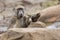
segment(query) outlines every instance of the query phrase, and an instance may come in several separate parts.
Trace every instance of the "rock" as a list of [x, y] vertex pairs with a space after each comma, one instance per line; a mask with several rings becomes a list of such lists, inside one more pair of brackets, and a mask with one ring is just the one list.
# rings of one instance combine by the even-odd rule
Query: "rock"
[[47, 22], [51, 22], [60, 21], [60, 10], [59, 12], [60, 8], [60, 5], [56, 5], [56, 6], [49, 7], [41, 11], [41, 18], [40, 16], [39, 21]]
[[60, 40], [60, 29], [52, 29], [40, 28], [33, 28], [35, 29], [31, 28], [13, 28], [11, 29], [7, 32], [2, 35], [0, 40]]
[[4, 17], [1, 13], [0, 15], [0, 20], [3, 20], [4, 18]]
[[[33, 13], [34, 14], [38, 12], [40, 12], [41, 7], [40, 4], [42, 2], [48, 2], [48, 0], [36, 0], [38, 1], [34, 0], [0, 0], [1, 1], [0, 6], [1, 6], [1, 10], [4, 9], [3, 14], [7, 14], [5, 13], [9, 14], [7, 13], [12, 14], [13, 14], [13, 9], [18, 6], [20, 6], [20, 5], [25, 7], [25, 13], [28, 14], [32, 13], [31, 14]], [[6, 10], [7, 10], [7, 11], [6, 12]], [[31, 11], [32, 11], [32, 12], [31, 13]]]
[[0, 34], [1, 34], [7, 31], [8, 29], [8, 23], [6, 21], [2, 20], [0, 20]]
[[5, 4], [4, 3], [0, 1], [0, 13], [2, 13], [5, 9]]
[[[7, 33], [5, 33], [4, 37], [2, 38], [1, 40], [6, 40], [7, 37], [9, 38], [7, 40], [14, 40], [21, 37], [22, 38], [24, 34], [23, 33], [15, 32], [15, 31], [8, 31]], [[6, 37], [5, 39], [4, 37]], [[19, 35], [19, 36], [18, 36]], [[3, 38], [4, 38], [4, 39]]]
[[46, 27], [47, 28], [53, 29], [58, 28], [60, 28], [60, 22], [56, 22]]
[[29, 26], [27, 27], [30, 28], [45, 28], [46, 26], [46, 24], [42, 22], [38, 21], [36, 22], [31, 22]]
[[42, 2], [46, 2], [50, 0], [23, 0], [26, 2], [33, 3], [31, 4], [36, 4]]

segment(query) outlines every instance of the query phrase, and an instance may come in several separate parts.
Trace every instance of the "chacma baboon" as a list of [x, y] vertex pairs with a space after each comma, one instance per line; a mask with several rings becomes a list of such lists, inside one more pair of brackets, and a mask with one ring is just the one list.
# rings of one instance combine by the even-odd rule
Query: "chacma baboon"
[[9, 28], [12, 27], [22, 28], [26, 28], [30, 23], [29, 17], [25, 16], [24, 13], [24, 9], [22, 8], [18, 8], [16, 14], [15, 12], [15, 16], [11, 19], [10, 23]]
[[18, 8], [17, 10], [16, 17], [17, 15], [17, 19], [19, 19], [23, 17], [24, 13], [24, 9], [22, 8]]

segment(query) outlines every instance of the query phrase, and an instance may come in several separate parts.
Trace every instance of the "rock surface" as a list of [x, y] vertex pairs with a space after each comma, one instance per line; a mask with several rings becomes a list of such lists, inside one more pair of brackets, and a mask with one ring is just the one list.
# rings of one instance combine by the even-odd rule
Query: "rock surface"
[[41, 18], [40, 16], [39, 21], [48, 22], [53, 22], [60, 21], [60, 10], [59, 12], [60, 8], [60, 5], [55, 5], [57, 6], [53, 6], [45, 9], [41, 11]]
[[39, 29], [35, 28], [34, 29], [32, 28], [15, 28], [13, 29], [14, 28], [11, 29], [7, 32], [2, 35], [0, 40], [60, 40], [60, 29], [49, 29], [43, 28], [44, 29], [40, 28], [37, 28]]
[[53, 29], [58, 28], [60, 28], [60, 22], [56, 22], [46, 27], [47, 28]]
[[30, 28], [45, 28], [46, 26], [46, 24], [42, 22], [38, 21], [36, 22], [31, 22], [29, 26], [27, 27]]
[[[32, 14], [39, 12], [41, 10], [41, 6], [40, 3], [43, 2], [48, 2], [50, 0], [0, 0], [0, 10], [1, 14], [2, 12], [7, 15], [8, 14], [13, 14], [14, 13], [13, 9], [18, 6], [24, 6], [25, 8], [25, 13], [27, 14], [34, 13]], [[31, 13], [31, 11], [32, 11], [32, 12]]]

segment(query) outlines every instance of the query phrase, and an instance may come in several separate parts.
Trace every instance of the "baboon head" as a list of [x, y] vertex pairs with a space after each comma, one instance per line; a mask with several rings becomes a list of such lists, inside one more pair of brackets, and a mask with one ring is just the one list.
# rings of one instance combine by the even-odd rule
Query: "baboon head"
[[31, 16], [32, 22], [36, 22], [40, 16], [40, 13], [38, 13], [36, 14]]
[[16, 14], [17, 18], [19, 19], [23, 17], [24, 13], [24, 9], [22, 8], [18, 8]]

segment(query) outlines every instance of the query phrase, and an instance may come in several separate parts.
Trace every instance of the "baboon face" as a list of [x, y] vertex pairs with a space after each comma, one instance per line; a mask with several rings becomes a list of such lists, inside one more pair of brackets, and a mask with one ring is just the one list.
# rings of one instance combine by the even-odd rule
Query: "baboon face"
[[36, 22], [40, 16], [40, 13], [38, 13], [36, 14], [31, 16], [32, 22]]
[[17, 11], [17, 18], [19, 19], [23, 17], [24, 13], [24, 9], [22, 8], [18, 8]]

